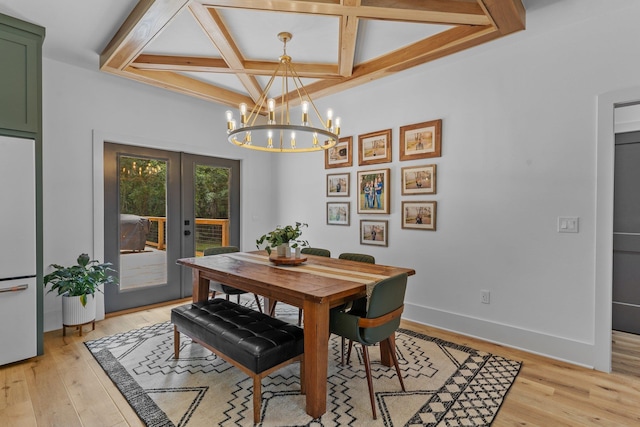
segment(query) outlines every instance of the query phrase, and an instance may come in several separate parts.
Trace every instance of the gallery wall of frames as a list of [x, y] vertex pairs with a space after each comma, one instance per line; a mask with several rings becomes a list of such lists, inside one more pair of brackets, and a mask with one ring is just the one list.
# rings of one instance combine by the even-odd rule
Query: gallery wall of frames
[[[437, 164], [425, 159], [433, 159], [441, 157], [442, 143], [442, 120], [438, 119], [399, 127], [399, 156], [401, 162], [412, 161], [405, 166], [400, 166], [400, 183], [390, 183], [390, 176], [394, 165], [383, 166], [392, 163], [392, 129], [381, 130], [359, 135], [356, 144], [358, 168], [353, 178], [350, 172], [341, 172], [340, 168], [353, 167], [354, 141], [352, 136], [340, 138], [338, 144], [325, 151], [325, 169], [333, 170], [326, 177], [326, 221], [328, 225], [351, 226], [351, 209], [352, 201], [359, 216], [360, 244], [387, 247], [388, 243], [389, 220], [380, 215], [390, 215], [391, 185], [399, 185], [401, 189], [401, 228], [406, 229], [432, 231], [436, 231], [437, 209], [437, 201], [433, 199], [437, 192]], [[352, 184], [356, 191], [351, 194]], [[350, 180], [355, 179], [355, 186]]]

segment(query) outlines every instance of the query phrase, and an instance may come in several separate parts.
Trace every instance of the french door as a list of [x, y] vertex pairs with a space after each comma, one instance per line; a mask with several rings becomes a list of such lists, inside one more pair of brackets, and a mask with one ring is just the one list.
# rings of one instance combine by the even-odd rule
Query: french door
[[239, 161], [109, 143], [104, 144], [105, 213], [105, 260], [112, 263], [119, 277], [119, 285], [105, 288], [105, 312], [112, 312], [187, 297], [192, 294], [191, 271], [176, 264], [176, 259], [201, 255], [208, 246], [239, 245], [239, 175]]

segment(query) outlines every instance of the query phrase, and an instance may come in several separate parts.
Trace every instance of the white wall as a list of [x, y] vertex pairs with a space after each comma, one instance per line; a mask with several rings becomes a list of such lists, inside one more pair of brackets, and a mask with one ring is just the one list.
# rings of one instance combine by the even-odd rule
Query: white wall
[[[50, 263], [73, 264], [80, 253], [86, 252], [95, 257], [103, 256], [97, 250], [94, 254], [94, 226], [100, 231], [103, 224], [94, 224], [93, 175], [93, 155], [92, 142], [94, 133], [116, 142], [241, 160], [241, 192], [242, 196], [241, 247], [250, 250], [255, 249], [255, 237], [276, 221], [270, 209], [272, 158], [238, 149], [226, 142], [224, 107], [96, 71], [92, 72], [45, 58], [43, 66], [43, 140], [44, 246], [45, 274]], [[61, 300], [53, 294], [47, 294], [44, 305], [44, 331], [61, 328]]]
[[[596, 303], [596, 280], [594, 268], [596, 209], [596, 130], [598, 94], [638, 85], [639, 57], [634, 54], [640, 34], [640, 4], [630, 0], [613, 2], [564, 0], [544, 7], [528, 9], [526, 30], [468, 52], [425, 65], [318, 102], [321, 111], [330, 104], [343, 119], [343, 136], [357, 135], [387, 128], [393, 128], [393, 163], [358, 168], [356, 151], [353, 168], [324, 170], [323, 160], [313, 155], [282, 159], [280, 185], [288, 190], [279, 197], [280, 218], [309, 222], [305, 235], [313, 246], [330, 248], [335, 255], [342, 251], [371, 252], [379, 263], [414, 267], [418, 273], [409, 280], [405, 318], [590, 366], [596, 365]], [[443, 122], [442, 158], [422, 161], [399, 162], [399, 126], [440, 118]], [[391, 167], [391, 215], [357, 215], [356, 210], [356, 170]], [[351, 172], [351, 227], [325, 226], [325, 176], [337, 172]], [[400, 195], [400, 168], [427, 163], [438, 164], [438, 195], [421, 197]], [[401, 230], [400, 208], [402, 200], [436, 200], [438, 204], [437, 232]], [[389, 219], [389, 248], [359, 245], [359, 219]], [[579, 234], [558, 234], [557, 216], [580, 216]], [[491, 305], [480, 304], [481, 290], [491, 290]]]

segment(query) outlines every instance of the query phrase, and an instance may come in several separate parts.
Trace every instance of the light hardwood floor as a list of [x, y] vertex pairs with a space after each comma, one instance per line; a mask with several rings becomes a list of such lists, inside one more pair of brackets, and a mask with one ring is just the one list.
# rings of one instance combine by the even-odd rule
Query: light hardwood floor
[[[82, 342], [168, 320], [170, 309], [175, 304], [156, 307], [111, 317], [97, 323], [95, 332], [86, 327], [83, 338], [69, 328], [64, 338], [61, 331], [53, 331], [45, 334], [45, 355], [0, 368], [0, 426], [51, 426], [62, 427], [85, 426], [141, 426], [139, 419], [84, 346]], [[640, 339], [633, 335], [614, 332], [614, 373], [607, 374], [456, 334], [404, 321], [402, 327], [524, 362], [523, 367], [492, 426], [640, 426]]]

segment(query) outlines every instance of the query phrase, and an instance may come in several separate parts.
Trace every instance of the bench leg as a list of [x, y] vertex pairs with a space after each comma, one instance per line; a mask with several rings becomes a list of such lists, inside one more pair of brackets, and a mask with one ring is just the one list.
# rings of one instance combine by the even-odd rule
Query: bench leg
[[179, 358], [180, 346], [180, 334], [176, 325], [174, 325], [174, 359], [178, 359]]
[[260, 375], [253, 375], [253, 414], [254, 424], [258, 424], [260, 420], [261, 404], [261, 379]]

